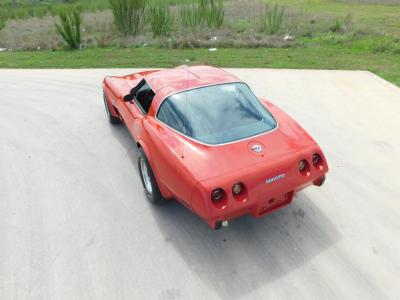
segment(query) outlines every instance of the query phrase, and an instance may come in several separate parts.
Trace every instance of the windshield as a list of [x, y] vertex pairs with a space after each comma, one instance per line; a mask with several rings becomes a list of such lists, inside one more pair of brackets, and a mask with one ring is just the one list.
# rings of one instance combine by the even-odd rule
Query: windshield
[[231, 142], [257, 135], [273, 130], [277, 125], [275, 120], [267, 110], [254, 95], [245, 83], [231, 83], [204, 87], [182, 92], [172, 95], [163, 101], [157, 115], [158, 119], [174, 129], [191, 138], [207, 144], [219, 144]]

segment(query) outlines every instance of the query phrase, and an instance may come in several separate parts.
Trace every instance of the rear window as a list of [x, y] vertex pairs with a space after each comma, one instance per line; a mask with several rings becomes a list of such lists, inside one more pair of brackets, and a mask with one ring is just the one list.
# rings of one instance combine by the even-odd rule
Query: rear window
[[277, 125], [275, 120], [271, 114], [260, 102], [254, 95], [247, 85], [243, 83], [231, 83], [204, 87], [182, 92], [172, 95], [163, 101], [157, 115], [158, 119], [170, 127], [183, 134], [191, 138], [204, 143], [213, 145], [231, 142], [257, 135], [273, 130]]

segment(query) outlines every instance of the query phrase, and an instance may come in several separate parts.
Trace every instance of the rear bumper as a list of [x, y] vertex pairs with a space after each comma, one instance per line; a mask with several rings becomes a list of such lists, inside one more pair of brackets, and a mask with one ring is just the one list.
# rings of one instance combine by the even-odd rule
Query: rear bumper
[[[302, 153], [294, 155], [280, 157], [274, 160], [270, 160], [233, 173], [199, 182], [197, 184], [193, 191], [190, 208], [203, 219], [210, 227], [214, 228], [223, 221], [228, 221], [240, 216], [249, 214], [257, 218], [261, 217], [290, 204], [293, 200], [297, 192], [311, 185], [320, 186], [324, 183], [328, 167], [324, 158], [324, 164], [317, 166], [311, 165], [306, 174], [300, 173], [298, 167], [298, 161], [305, 157], [307, 161], [311, 161], [311, 157], [309, 157]], [[216, 188], [220, 188], [224, 190], [226, 194], [224, 201], [220, 202], [216, 205], [211, 200], [211, 193]], [[239, 182], [243, 183], [246, 188], [245, 192], [239, 197], [235, 197], [232, 192], [232, 185]], [[308, 151], [307, 152], [312, 153], [315, 151]]]
[[282, 194], [268, 197], [254, 201], [248, 200], [249, 204], [243, 203], [240, 205], [231, 206], [230, 208], [210, 218], [204, 219], [204, 220], [210, 227], [214, 229], [218, 229], [222, 226], [219, 225], [224, 221], [229, 221], [238, 217], [245, 215], [250, 215], [256, 218], [260, 218], [264, 216], [272, 213], [286, 206], [290, 205], [293, 201], [295, 197], [297, 192], [311, 185], [320, 186], [324, 183], [326, 178], [324, 174], [322, 176], [301, 186], [300, 186], [295, 189]]

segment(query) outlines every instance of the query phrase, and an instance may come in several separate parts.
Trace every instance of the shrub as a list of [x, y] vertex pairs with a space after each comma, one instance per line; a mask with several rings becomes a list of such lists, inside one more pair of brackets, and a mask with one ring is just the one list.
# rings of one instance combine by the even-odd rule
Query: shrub
[[114, 22], [118, 30], [124, 35], [137, 35], [140, 30], [144, 20], [144, 14], [147, 1], [145, 0], [109, 0], [112, 10], [114, 18]]
[[182, 6], [179, 11], [181, 23], [186, 27], [194, 28], [206, 22], [209, 27], [214, 28], [220, 28], [223, 24], [225, 13], [223, 0], [198, 0], [197, 4]]
[[184, 27], [188, 27], [193, 29], [201, 25], [203, 20], [201, 14], [199, 10], [199, 6], [197, 5], [185, 5], [180, 8], [179, 11], [180, 20], [182, 24]]
[[148, 10], [148, 15], [150, 22], [150, 24], [154, 37], [165, 35], [171, 32], [174, 21], [174, 18], [171, 12], [170, 8], [167, 4], [163, 3], [164, 4], [158, 4], [151, 6]]
[[342, 21], [338, 18], [336, 18], [335, 21], [330, 28], [330, 31], [334, 32], [334, 33], [342, 31], [343, 27], [343, 25]]
[[62, 37], [67, 44], [71, 49], [79, 49], [81, 46], [81, 25], [82, 21], [81, 12], [77, 8], [71, 7], [65, 8], [67, 7], [62, 7], [59, 11], [59, 16], [62, 24], [56, 24], [56, 30]]
[[284, 7], [278, 6], [280, 5], [275, 4], [272, 8], [267, 4], [265, 8], [265, 11], [261, 21], [261, 26], [260, 30], [263, 32], [267, 32], [270, 34], [276, 34], [280, 29], [282, 24], [285, 11]]
[[0, 13], [0, 32], [5, 26], [6, 22], [6, 18]]
[[224, 10], [224, 5], [223, 0], [199, 0], [198, 7], [198, 14], [199, 12], [201, 18], [206, 21], [208, 26], [214, 28], [219, 28], [223, 25], [225, 11]]

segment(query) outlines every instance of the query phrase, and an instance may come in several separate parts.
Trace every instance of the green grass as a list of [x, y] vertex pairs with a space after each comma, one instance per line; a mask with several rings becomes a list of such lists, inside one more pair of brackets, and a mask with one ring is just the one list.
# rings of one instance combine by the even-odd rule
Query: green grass
[[[400, 34], [400, 0], [398, 5], [394, 5], [378, 3], [363, 3], [355, 0], [351, 1], [321, 0], [263, 0], [271, 4], [279, 4], [283, 5], [315, 14], [320, 14], [329, 15], [333, 17], [344, 17], [349, 14], [353, 15], [356, 22], [362, 25], [369, 25], [375, 27], [380, 30], [383, 30]], [[38, 1], [34, 2], [30, 0], [19, 0], [16, 9], [12, 5], [12, 0], [0, 0], [0, 8], [7, 17], [16, 18], [27, 18], [33, 16], [42, 16], [49, 12], [55, 14], [60, 6], [60, 1], [48, 0]], [[83, 11], [96, 11], [108, 9], [110, 8], [108, 0], [77, 0], [72, 3], [81, 7]], [[196, 3], [198, 0], [149, 0], [155, 2], [165, 1], [171, 4], [183, 4]]]
[[105, 48], [87, 49], [83, 51], [34, 51], [4, 52], [0, 53], [0, 68], [116, 68], [171, 67], [186, 64], [210, 64], [223, 67], [247, 67], [270, 68], [319, 69], [369, 70], [400, 87], [400, 55], [389, 53], [373, 53], [354, 48], [335, 46], [322, 46], [281, 49], [276, 48], [268, 49], [221, 49], [215, 52], [211, 52], [206, 49], [167, 49], [143, 47], [139, 48]]
[[330, 0], [278, 0], [274, 1], [268, 0], [263, 0], [269, 3], [277, 3], [315, 14], [322, 14], [334, 17], [346, 17], [346, 15], [352, 15], [355, 23], [361, 25], [372, 26], [379, 30], [384, 30], [393, 33], [400, 34], [400, 0], [398, 5], [393, 4], [375, 3], [362, 3], [354, 0], [349, 2]]
[[[272, 68], [369, 70], [400, 87], [400, 0], [398, 5], [371, 4], [354, 1], [316, 0], [262, 0], [268, 3], [284, 5], [289, 13], [291, 9], [310, 17], [305, 19], [303, 26], [320, 26], [319, 23], [312, 25], [308, 24], [311, 16], [316, 16], [320, 19], [337, 20], [341, 23], [346, 19], [351, 19], [355, 27], [345, 31], [339, 30], [335, 33], [328, 33], [323, 30], [315, 30], [312, 35], [298, 35], [296, 48], [238, 49], [219, 50], [215, 52], [211, 52], [206, 49], [164, 49], [151, 47], [131, 48], [89, 48], [82, 51], [17, 51], [0, 53], [0, 68], [66, 68], [169, 67], [185, 64], [210, 64], [223, 67], [261, 67]], [[53, 9], [58, 6], [53, 0], [43, 1], [36, 5], [20, 4], [17, 9], [11, 9], [11, 0], [0, 0], [3, 11], [13, 12], [18, 17], [18, 12], [24, 12], [29, 16], [33, 9], [44, 8]], [[76, 0], [75, 2], [85, 11], [91, 11], [109, 9], [108, 0]], [[171, 4], [186, 4], [198, 2], [197, 0], [166, 0]], [[232, 26], [250, 26], [247, 21], [235, 20]], [[389, 33], [380, 35], [375, 31]], [[22, 0], [19, 3], [29, 3]], [[150, 0], [155, 2], [164, 0]]]

